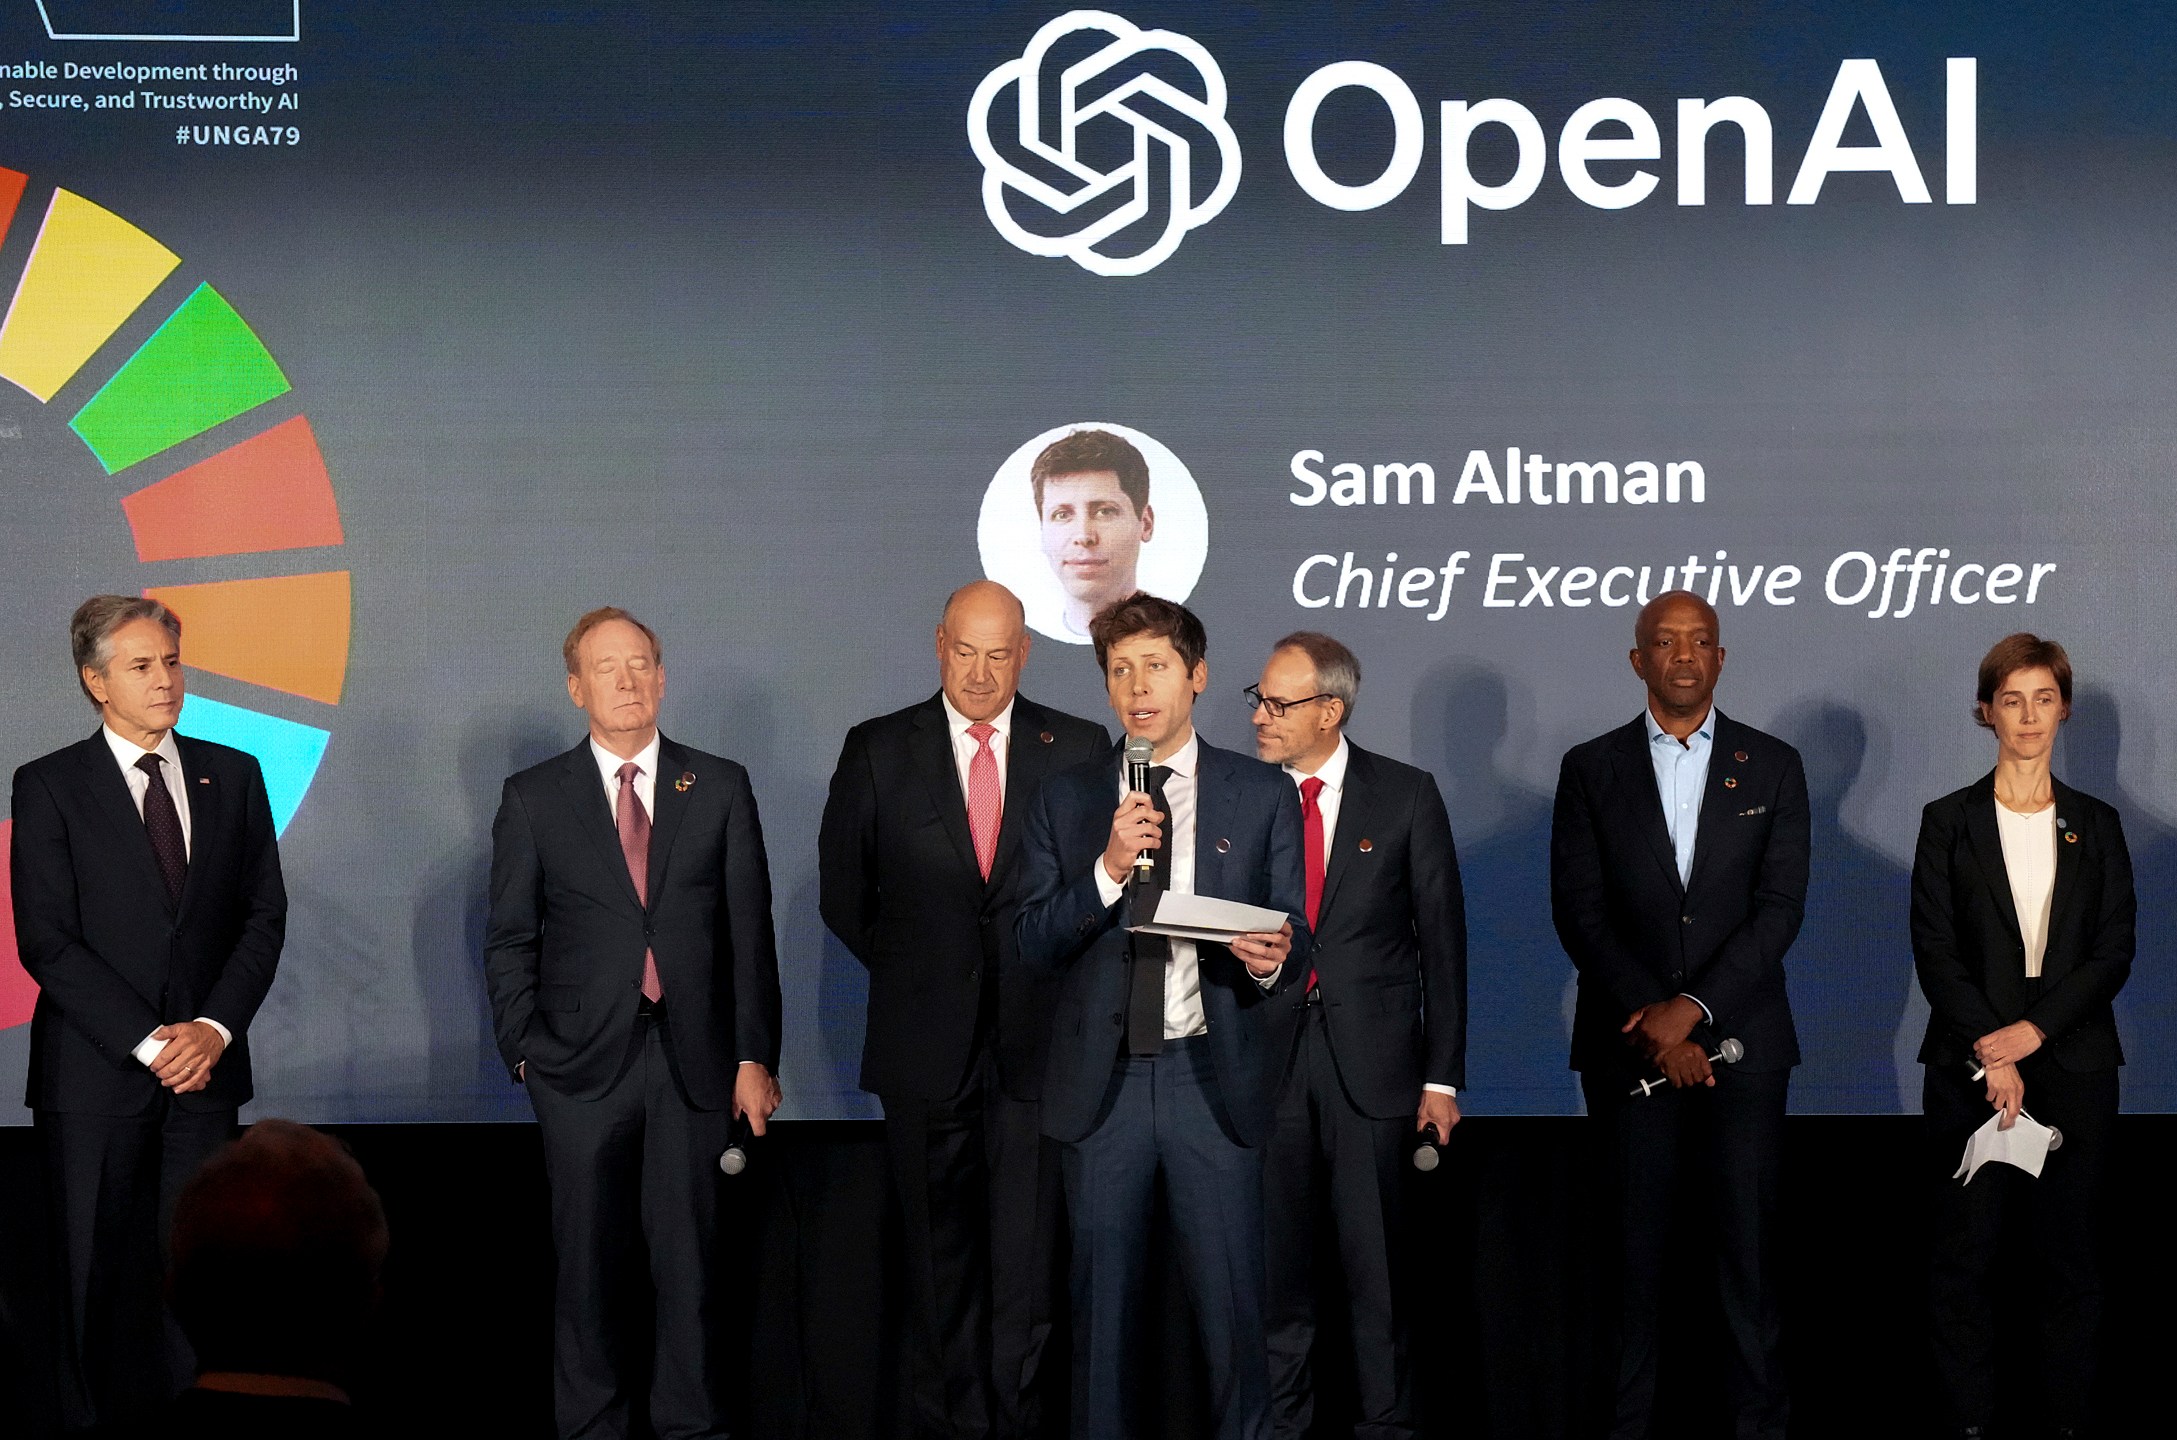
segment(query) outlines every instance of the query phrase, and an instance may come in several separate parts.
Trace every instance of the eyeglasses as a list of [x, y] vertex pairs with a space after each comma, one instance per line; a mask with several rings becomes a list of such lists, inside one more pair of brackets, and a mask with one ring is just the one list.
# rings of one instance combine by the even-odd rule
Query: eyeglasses
[[1243, 692], [1248, 702], [1250, 710], [1261, 708], [1267, 709], [1273, 718], [1282, 719], [1293, 708], [1315, 702], [1340, 698], [1327, 693], [1322, 693], [1295, 700], [1282, 700], [1264, 696], [1256, 685], [1249, 685]]

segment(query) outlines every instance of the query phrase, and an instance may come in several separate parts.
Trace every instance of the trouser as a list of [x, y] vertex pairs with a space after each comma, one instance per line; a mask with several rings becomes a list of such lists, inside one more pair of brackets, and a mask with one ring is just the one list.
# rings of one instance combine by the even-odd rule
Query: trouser
[[163, 1274], [173, 1212], [182, 1187], [236, 1130], [236, 1109], [183, 1110], [163, 1090], [150, 1107], [138, 1115], [118, 1117], [38, 1110], [33, 1123], [44, 1138], [52, 1204], [60, 1240], [57, 1250], [66, 1338], [60, 1382], [62, 1422], [70, 1431], [110, 1423], [164, 1404], [194, 1377], [194, 1355], [163, 1303]]
[[1192, 1302], [1208, 1364], [1213, 1432], [1221, 1440], [1261, 1440], [1268, 1434], [1268, 1389], [1263, 1315], [1261, 1153], [1234, 1138], [1220, 1098], [1207, 1036], [1168, 1042], [1156, 1058], [1122, 1057], [1114, 1072], [1103, 1116], [1095, 1130], [1063, 1151], [1067, 1201], [1072, 1224], [1071, 1283], [1075, 1329], [1073, 1440], [1123, 1440], [1142, 1431], [1140, 1394], [1129, 1342], [1145, 1321], [1151, 1225], [1157, 1179], [1163, 1176], [1174, 1251]]
[[731, 1138], [731, 1109], [702, 1110], [688, 1101], [673, 1055], [669, 1023], [663, 1013], [638, 1017], [625, 1066], [608, 1091], [596, 1100], [573, 1101], [531, 1069], [526, 1082], [543, 1139], [556, 1261], [554, 1316], [554, 1409], [561, 1440], [619, 1439], [629, 1434], [632, 1398], [641, 1388], [629, 1373], [628, 1335], [642, 1329], [629, 1312], [640, 1293], [644, 1253], [655, 1304], [655, 1348], [647, 1408], [656, 1440], [690, 1440], [727, 1434], [715, 1344], [721, 1303], [714, 1289], [721, 1154]]
[[1308, 1004], [1298, 1029], [1272, 1132], [1263, 1147], [1268, 1353], [1273, 1435], [1280, 1440], [1305, 1440], [1314, 1423], [1311, 1355], [1315, 1340], [1315, 1223], [1326, 1190], [1351, 1320], [1353, 1359], [1359, 1413], [1350, 1431], [1359, 1440], [1403, 1440], [1415, 1433], [1400, 1255], [1403, 1239], [1404, 1162], [1414, 1131], [1413, 1114], [1383, 1120], [1365, 1114], [1353, 1104], [1339, 1077], [1323, 1006]]
[[1984, 1089], [1963, 1066], [1926, 1066], [1923, 1094], [1930, 1180], [1936, 1185], [1930, 1271], [1931, 1339], [1938, 1372], [1952, 1418], [1958, 1425], [1988, 1424], [1995, 1418], [1998, 1354], [1992, 1283], [2001, 1262], [2000, 1245], [2007, 1211], [2025, 1208], [2033, 1252], [2005, 1266], [2012, 1274], [2020, 1259], [2040, 1272], [2036, 1343], [2005, 1343], [1999, 1350], [2013, 1364], [2031, 1352], [2043, 1377], [2051, 1422], [2085, 1429], [2090, 1419], [2102, 1301], [2098, 1224], [2109, 1146], [2118, 1111], [2118, 1073], [2115, 1069], [2070, 1073], [2044, 1053], [2029, 1057], [2021, 1066], [2027, 1114], [2062, 1131], [2063, 1145], [2049, 1155], [2039, 1179], [2005, 1163], [1986, 1164], [1967, 1185], [1954, 1178], [1967, 1140], [1993, 1113]]
[[1601, 1128], [1615, 1218], [1617, 1296], [1611, 1345], [1605, 1345], [1607, 1432], [1615, 1440], [1647, 1440], [1653, 1415], [1668, 1241], [1675, 1221], [1690, 1202], [1711, 1213], [1717, 1294], [1728, 1338], [1726, 1389], [1735, 1440], [1784, 1440], [1790, 1405], [1781, 1359], [1781, 1320], [1776, 1285], [1775, 1229], [1789, 1071], [1745, 1072], [1718, 1066], [1715, 1087], [1666, 1088], [1644, 1097], [1630, 1096], [1627, 1076], [1616, 1068], [1582, 1075], [1589, 1114]]
[[1039, 1373], [1052, 1322], [1062, 1180], [1057, 1145], [1040, 1134], [1040, 1105], [1006, 1095], [993, 1051], [984, 1046], [970, 1065], [958, 1093], [941, 1101], [883, 1096], [887, 1147], [901, 1205], [907, 1308], [905, 1340], [916, 1422], [926, 1436], [1026, 1440], [1040, 1431]]

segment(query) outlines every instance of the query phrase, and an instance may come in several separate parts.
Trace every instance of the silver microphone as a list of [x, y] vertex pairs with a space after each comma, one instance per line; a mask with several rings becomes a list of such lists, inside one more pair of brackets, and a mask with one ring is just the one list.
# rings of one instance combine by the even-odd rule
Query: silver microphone
[[[1722, 1040], [1716, 1052], [1707, 1057], [1713, 1063], [1736, 1064], [1743, 1058], [1745, 1051], [1742, 1042], [1735, 1037]], [[1667, 1086], [1668, 1081], [1662, 1078], [1642, 1080], [1627, 1093], [1644, 1097]]]
[[[1146, 738], [1134, 737], [1127, 740], [1123, 751], [1129, 791], [1147, 793], [1150, 788], [1150, 771], [1153, 759], [1153, 743]], [[1148, 882], [1153, 871], [1153, 852], [1146, 848], [1139, 852], [1134, 863], [1134, 874], [1137, 882]]]
[[1412, 1152], [1411, 1163], [1416, 1170], [1425, 1173], [1433, 1172], [1441, 1162], [1439, 1147], [1442, 1142], [1433, 1123], [1423, 1128], [1421, 1141]]
[[749, 1162], [748, 1148], [753, 1132], [745, 1116], [735, 1119], [731, 1128], [728, 1145], [719, 1158], [718, 1164], [721, 1171], [728, 1176], [737, 1176], [745, 1171]]

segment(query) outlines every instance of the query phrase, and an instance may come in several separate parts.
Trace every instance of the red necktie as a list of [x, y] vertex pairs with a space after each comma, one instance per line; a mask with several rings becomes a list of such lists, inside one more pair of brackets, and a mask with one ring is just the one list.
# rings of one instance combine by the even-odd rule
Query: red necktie
[[[640, 901], [647, 905], [647, 870], [651, 820], [633, 786], [640, 769], [634, 762], [626, 762], [618, 771], [620, 786], [617, 794], [615, 819], [623, 855]], [[662, 987], [652, 951], [646, 947], [642, 983], [642, 995], [654, 1004], [662, 998]]]
[[978, 748], [970, 763], [968, 781], [968, 814], [976, 859], [982, 878], [988, 879], [992, 869], [1002, 815], [1002, 799], [997, 761], [990, 740], [997, 732], [994, 726], [979, 721], [967, 728], [967, 734], [977, 742]]
[[[1319, 797], [1325, 785], [1320, 777], [1310, 776], [1300, 784], [1304, 833], [1305, 897], [1306, 918], [1312, 931], [1318, 923], [1325, 873], [1325, 838]], [[1317, 987], [1318, 973], [1311, 967], [1307, 987], [1311, 991]]]

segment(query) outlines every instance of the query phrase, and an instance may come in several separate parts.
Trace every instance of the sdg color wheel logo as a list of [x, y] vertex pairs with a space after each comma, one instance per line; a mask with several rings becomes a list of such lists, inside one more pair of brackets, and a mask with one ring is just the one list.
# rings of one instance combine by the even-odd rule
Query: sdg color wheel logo
[[984, 167], [983, 197], [989, 221], [1008, 242], [1032, 255], [1068, 258], [1098, 276], [1134, 276], [1154, 268], [1174, 253], [1187, 233], [1221, 214], [1237, 189], [1242, 165], [1236, 134], [1226, 118], [1226, 84], [1218, 63], [1199, 42], [1170, 30], [1145, 30], [1107, 11], [1075, 10], [1048, 22], [1033, 36], [1024, 54], [990, 71], [973, 94], [967, 120], [971, 148]]
[[[0, 486], [4, 486], [11, 564], [42, 570], [50, 589], [69, 584], [72, 563], [97, 572], [74, 589], [138, 590], [166, 602], [184, 620], [184, 660], [226, 699], [200, 692], [194, 676], [178, 729], [183, 734], [249, 751], [262, 765], [276, 827], [284, 833], [310, 788], [329, 740], [330, 711], [341, 702], [350, 644], [351, 574], [324, 566], [323, 550], [345, 543], [333, 485], [308, 419], [289, 401], [290, 381], [252, 328], [211, 283], [174, 284], [182, 259], [130, 221], [63, 187], [48, 197], [0, 328], [0, 377], [37, 402], [44, 421], [0, 429]], [[27, 1022], [35, 991], [18, 962], [4, 866], [0, 866], [0, 1029]], [[0, 168], [0, 247], [16, 255], [17, 227], [36, 212], [25, 173]], [[122, 532], [145, 576], [102, 573], [117, 541]], [[100, 532], [57, 562], [38, 551], [77, 546], [53, 526]], [[47, 607], [73, 604], [81, 595], [66, 590], [40, 598]], [[12, 839], [12, 821], [0, 823], [0, 857]], [[27, 621], [57, 629], [59, 617], [40, 614]], [[111, 493], [87, 495], [103, 471]]]

